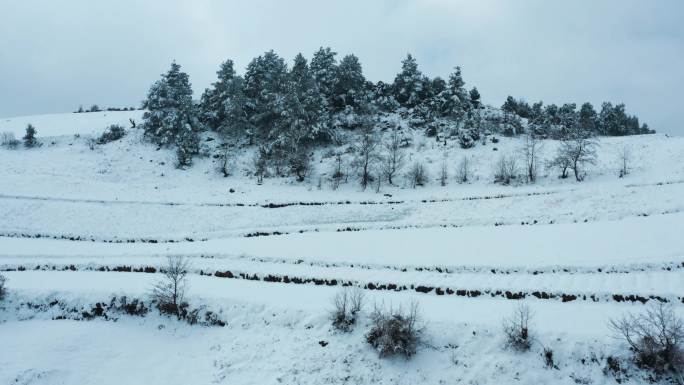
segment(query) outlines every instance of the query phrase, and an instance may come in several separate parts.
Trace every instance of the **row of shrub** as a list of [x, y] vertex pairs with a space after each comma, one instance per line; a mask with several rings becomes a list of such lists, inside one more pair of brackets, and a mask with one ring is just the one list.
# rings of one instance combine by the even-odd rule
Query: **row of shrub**
[[[677, 317], [671, 305], [660, 302], [649, 307], [641, 314], [628, 314], [621, 318], [610, 320], [609, 325], [617, 337], [626, 342], [633, 360], [637, 367], [651, 371], [657, 376], [679, 376], [684, 374], [684, 323], [681, 318]], [[370, 328], [365, 335], [365, 341], [377, 351], [380, 357], [399, 355], [408, 358], [416, 354], [418, 347], [423, 343], [424, 327], [421, 321], [419, 308], [416, 302], [412, 302], [407, 308], [398, 308], [375, 304], [369, 316]], [[506, 348], [519, 352], [529, 351], [537, 342], [542, 346], [542, 355], [546, 368], [557, 368], [552, 348], [541, 345], [531, 330], [533, 314], [528, 306], [520, 305], [509, 318], [504, 319], [502, 328]], [[333, 297], [330, 318], [334, 329], [343, 332], [351, 332], [357, 323], [363, 310], [364, 296], [361, 289], [345, 287]], [[619, 359], [611, 356], [607, 360], [605, 372], [619, 376], [624, 375]]]

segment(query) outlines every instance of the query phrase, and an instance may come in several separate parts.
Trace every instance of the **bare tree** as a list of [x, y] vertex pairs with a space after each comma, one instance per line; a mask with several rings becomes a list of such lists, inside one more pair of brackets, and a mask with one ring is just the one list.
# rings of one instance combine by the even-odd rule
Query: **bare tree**
[[267, 166], [268, 156], [266, 151], [261, 147], [255, 155], [254, 155], [252, 160], [254, 169], [254, 173], [257, 177], [257, 183], [262, 185], [263, 181], [263, 177], [265, 176], [267, 170]]
[[516, 309], [511, 317], [503, 321], [503, 330], [506, 337], [506, 342], [508, 346], [520, 351], [526, 351], [530, 349], [532, 344], [532, 339], [529, 327], [532, 315], [528, 305], [521, 304]]
[[225, 143], [220, 146], [218, 156], [219, 163], [218, 164], [218, 171], [221, 172], [224, 177], [228, 177], [230, 174], [230, 170], [231, 154], [229, 150], [229, 146]]
[[405, 157], [401, 147], [402, 143], [402, 139], [397, 129], [393, 129], [386, 141], [382, 144], [385, 150], [385, 154], [382, 159], [382, 170], [384, 177], [388, 179], [388, 184], [393, 185], [393, 177], [400, 171], [404, 164], [404, 159]]
[[364, 300], [364, 292], [359, 288], [345, 287], [333, 297], [333, 309], [331, 312], [331, 320], [334, 328], [338, 330], [346, 332], [351, 331], [351, 329], [356, 322], [358, 314], [361, 312]]
[[448, 181], [448, 169], [446, 156], [445, 158], [442, 162], [440, 169], [440, 173], [439, 180], [441, 186], [446, 186]]
[[618, 174], [620, 179], [629, 174], [631, 170], [630, 163], [631, 165], [631, 151], [627, 146], [623, 146], [620, 150], [618, 156], [618, 160], [620, 168]]
[[457, 172], [457, 179], [459, 183], [468, 183], [471, 178], [470, 162], [468, 156], [464, 155], [458, 165]]
[[591, 132], [584, 130], [578, 125], [570, 130], [561, 141], [556, 158], [554, 162], [562, 171], [561, 178], [567, 177], [567, 171], [568, 167], [573, 170], [575, 177], [578, 182], [583, 181], [586, 175], [584, 171], [584, 166], [588, 164], [596, 164], [596, 148], [598, 144], [591, 136]]
[[407, 178], [413, 189], [417, 186], [422, 186], [426, 184], [428, 177], [427, 172], [424, 166], [420, 161], [416, 161], [411, 168], [407, 174]]
[[676, 316], [672, 306], [660, 302], [650, 307], [642, 314], [629, 314], [620, 319], [610, 321], [609, 326], [619, 337], [625, 340], [634, 353], [637, 363], [660, 372], [670, 370], [680, 374], [684, 374], [684, 351], [682, 346], [684, 339], [684, 325], [682, 319]]
[[342, 157], [340, 153], [336, 153], [331, 174], [331, 186], [333, 190], [337, 190], [342, 180], [345, 176], [343, 169], [343, 161]]
[[181, 307], [184, 303], [187, 289], [187, 274], [189, 266], [187, 260], [181, 256], [168, 256], [167, 265], [161, 270], [164, 277], [153, 286], [152, 293], [152, 297], [160, 311], [166, 314], [176, 314], [180, 319], [181, 313]]
[[528, 183], [532, 183], [536, 182], [538, 174], [539, 159], [543, 148], [543, 143], [534, 133], [530, 132], [524, 136], [523, 146], [521, 151], [525, 162], [525, 167], [526, 179]]
[[373, 180], [372, 171], [378, 159], [377, 148], [378, 150], [378, 140], [376, 135], [371, 126], [364, 128], [359, 142], [355, 147], [356, 153], [356, 157], [354, 160], [354, 165], [358, 170], [361, 186], [365, 189]]

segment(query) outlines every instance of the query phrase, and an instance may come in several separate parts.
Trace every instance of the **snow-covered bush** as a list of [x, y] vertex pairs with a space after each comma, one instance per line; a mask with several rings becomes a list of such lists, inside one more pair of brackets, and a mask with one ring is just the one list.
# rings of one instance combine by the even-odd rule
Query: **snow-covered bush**
[[611, 320], [609, 326], [618, 336], [626, 341], [634, 355], [634, 359], [639, 366], [651, 369], [659, 373], [671, 371], [680, 374], [684, 373], [684, 321], [675, 314], [672, 306], [660, 302], [650, 307], [642, 314], [629, 314], [620, 319]]
[[187, 286], [187, 272], [189, 265], [185, 258], [180, 256], [169, 256], [166, 267], [161, 270], [163, 274], [163, 279], [157, 282], [152, 289], [152, 298], [160, 312], [164, 314], [172, 314], [181, 318], [182, 307], [187, 307], [187, 303], [185, 303], [185, 297]]
[[362, 311], [364, 296], [362, 289], [356, 288], [345, 287], [333, 297], [333, 309], [331, 312], [331, 319], [333, 327], [338, 330], [349, 333], [356, 322], [358, 314]]
[[96, 143], [100, 145], [112, 142], [120, 139], [124, 137], [126, 133], [125, 129], [121, 125], [113, 124], [106, 128], [106, 129], [97, 140]]
[[5, 282], [6, 284], [6, 278], [2, 275], [0, 273], [0, 299], [1, 301], [4, 297], [6, 293]]
[[458, 139], [460, 147], [464, 149], [473, 148], [479, 138], [477, 131], [468, 129], [464, 129], [459, 131]]
[[424, 165], [420, 162], [416, 161], [408, 172], [406, 177], [410, 185], [414, 188], [417, 186], [422, 186], [426, 184], [428, 179], [428, 175]]
[[418, 304], [413, 301], [406, 312], [400, 308], [395, 310], [391, 308], [387, 310], [383, 307], [376, 305], [374, 310], [371, 315], [372, 326], [370, 331], [366, 335], [366, 340], [378, 353], [380, 357], [384, 357], [396, 355], [401, 355], [408, 358], [415, 354], [418, 346], [422, 340], [423, 330], [420, 321]]
[[529, 326], [532, 315], [528, 306], [524, 305], [520, 305], [516, 309], [511, 317], [504, 320], [503, 325], [503, 329], [506, 339], [506, 346], [519, 351], [526, 351], [530, 349], [532, 344], [532, 337], [530, 334]]

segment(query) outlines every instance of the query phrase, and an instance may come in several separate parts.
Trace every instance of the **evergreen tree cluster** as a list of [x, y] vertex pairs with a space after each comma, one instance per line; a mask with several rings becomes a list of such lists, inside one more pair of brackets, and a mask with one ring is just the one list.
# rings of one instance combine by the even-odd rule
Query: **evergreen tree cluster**
[[337, 53], [330, 48], [320, 47], [309, 61], [301, 53], [296, 56], [291, 66], [272, 50], [252, 59], [243, 75], [236, 73], [233, 61], [227, 60], [219, 66], [216, 82], [204, 91], [199, 102], [193, 102], [191, 85], [187, 74], [174, 62], [161, 79], [153, 84], [143, 105], [146, 110], [143, 127], [151, 141], [161, 146], [175, 145], [178, 150], [178, 166], [188, 166], [199, 149], [197, 134], [203, 130], [212, 130], [227, 138], [247, 140], [250, 144], [259, 146], [260, 162], [275, 160], [277, 173], [289, 169], [301, 177], [311, 146], [334, 140], [339, 129], [353, 129], [373, 126], [380, 114], [397, 113], [406, 118], [412, 127], [424, 127], [427, 136], [437, 136], [441, 127], [455, 127], [459, 138], [466, 147], [472, 145], [485, 130], [515, 135], [531, 131], [541, 137], [562, 139], [579, 124], [595, 135], [627, 135], [651, 132], [645, 124], [640, 126], [637, 117], [627, 115], [623, 104], [604, 104], [598, 114], [588, 102], [578, 110], [574, 104], [544, 106], [542, 102], [529, 106], [526, 102], [509, 97], [502, 107], [503, 114], [486, 113], [478, 88], [467, 89], [459, 66], [446, 79], [428, 77], [421, 72], [415, 58], [410, 54], [401, 62], [401, 69], [391, 84], [366, 80], [360, 60], [353, 53], [337, 60]]
[[554, 104], [544, 105], [542, 101], [530, 105], [523, 100], [517, 100], [510, 95], [500, 109], [506, 114], [511, 115], [515, 118], [525, 118], [528, 123], [528, 130], [542, 138], [565, 139], [571, 132], [579, 130], [595, 135], [608, 136], [621, 136], [646, 134], [655, 133], [645, 124], [640, 124], [638, 117], [626, 113], [624, 104], [614, 105], [608, 102], [602, 103], [601, 111], [597, 112], [591, 103], [584, 103], [578, 109], [576, 103], [566, 103], [559, 107]]

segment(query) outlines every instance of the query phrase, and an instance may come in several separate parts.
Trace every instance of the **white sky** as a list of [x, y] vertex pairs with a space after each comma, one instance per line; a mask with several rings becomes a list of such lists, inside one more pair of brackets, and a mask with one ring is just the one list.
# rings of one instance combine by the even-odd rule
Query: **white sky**
[[684, 85], [684, 2], [680, 0], [641, 1], [637, 0], [567, 0], [563, 2], [544, 0], [344, 0], [164, 1], [0, 0], [0, 117], [69, 111], [95, 103], [101, 106], [138, 106], [150, 85], [174, 58], [190, 75], [196, 96], [213, 81], [219, 63], [228, 58], [234, 59], [241, 73], [250, 59], [272, 48], [290, 62], [298, 51], [308, 57], [320, 46], [330, 46], [341, 55], [353, 53], [360, 57], [366, 76], [371, 80], [391, 81], [399, 69], [401, 60], [409, 51], [417, 57], [422, 71], [428, 75], [446, 77], [453, 67], [460, 64], [468, 87], [477, 86], [487, 103], [500, 105], [508, 94], [534, 101], [554, 103], [590, 101], [598, 106], [604, 100], [627, 103], [627, 108], [660, 132], [684, 135], [684, 125], [680, 123]]

